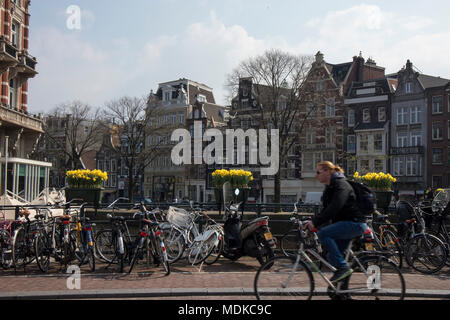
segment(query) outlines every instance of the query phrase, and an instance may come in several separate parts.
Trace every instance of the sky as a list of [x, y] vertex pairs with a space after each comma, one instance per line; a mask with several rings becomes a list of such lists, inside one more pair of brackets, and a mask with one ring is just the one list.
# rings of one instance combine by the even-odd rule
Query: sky
[[352, 61], [352, 57], [361, 53], [366, 60], [370, 57], [379, 65], [386, 68], [386, 74], [397, 72], [410, 60], [421, 73], [450, 79], [450, 18], [450, 2], [442, 0], [416, 1], [369, 1], [333, 0], [311, 1], [289, 0], [121, 0], [32, 0], [31, 5], [29, 53], [37, 58], [37, 76], [29, 81], [28, 111], [34, 114], [49, 112], [59, 104], [77, 100], [100, 108], [110, 101], [124, 96], [141, 97], [157, 89], [159, 83], [185, 78], [205, 84], [213, 89], [217, 104], [227, 105], [225, 84], [226, 76], [241, 62], [273, 48], [300, 55], [314, 55], [320, 50], [327, 62], [334, 64]]

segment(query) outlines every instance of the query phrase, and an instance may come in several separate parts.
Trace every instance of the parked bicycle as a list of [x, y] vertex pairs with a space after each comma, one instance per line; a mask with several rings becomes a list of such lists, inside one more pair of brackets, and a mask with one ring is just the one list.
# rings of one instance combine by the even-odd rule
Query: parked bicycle
[[79, 262], [80, 267], [87, 262], [91, 271], [95, 271], [96, 266], [95, 261], [95, 248], [94, 244], [95, 236], [94, 227], [95, 229], [95, 224], [91, 223], [89, 217], [86, 217], [85, 206], [88, 203], [82, 203], [79, 208], [75, 209], [74, 219], [73, 224], [74, 222], [75, 228], [70, 231], [70, 241], [74, 242], [73, 246], [75, 247], [74, 254], [76, 258]]
[[404, 235], [399, 238], [402, 245], [407, 264], [417, 271], [426, 274], [430, 274], [435, 273], [441, 270], [447, 261], [447, 250], [443, 242], [438, 237], [426, 232], [424, 217], [424, 214], [426, 214], [420, 206], [414, 206], [411, 204], [407, 204], [411, 206], [414, 217], [405, 221], [407, 229]]
[[304, 220], [300, 219], [298, 225], [298, 237], [300, 244], [295, 257], [278, 256], [271, 259], [261, 266], [256, 273], [254, 281], [254, 291], [258, 300], [265, 299], [271, 300], [278, 299], [303, 299], [308, 300], [312, 298], [316, 289], [313, 271], [317, 272], [327, 284], [327, 288], [320, 288], [323, 293], [327, 293], [330, 298], [336, 300], [359, 299], [373, 299], [377, 300], [387, 298], [403, 299], [405, 294], [405, 282], [402, 274], [398, 267], [389, 259], [382, 255], [372, 252], [364, 251], [356, 255], [352, 250], [352, 240], [345, 256], [346, 261], [352, 261], [353, 274], [338, 283], [332, 283], [313, 260], [311, 256], [318, 260], [334, 273], [336, 269], [325, 260], [318, 251], [315, 243], [307, 243], [306, 239], [310, 238], [309, 229], [303, 230]]
[[[194, 266], [203, 262], [215, 251], [214, 258], [207, 262], [211, 264], [218, 259], [219, 255], [216, 250], [220, 247], [220, 243], [222, 236], [219, 226], [211, 219], [200, 210], [193, 210], [191, 213], [183, 209], [171, 206], [168, 210], [166, 217], [168, 223], [163, 226], [164, 237], [167, 245], [170, 249], [168, 252], [170, 261], [174, 262], [179, 260], [185, 251], [188, 262]], [[177, 251], [172, 249], [177, 247]]]
[[130, 263], [129, 274], [131, 272], [138, 259], [141, 258], [145, 260], [149, 264], [151, 259], [153, 260], [154, 264], [163, 266], [166, 275], [170, 275], [170, 267], [165, 245], [159, 223], [155, 220], [150, 220], [152, 215], [154, 217], [155, 212], [148, 211], [142, 203], [134, 206], [141, 210], [134, 214], [133, 218], [139, 215], [139, 232], [136, 238]]

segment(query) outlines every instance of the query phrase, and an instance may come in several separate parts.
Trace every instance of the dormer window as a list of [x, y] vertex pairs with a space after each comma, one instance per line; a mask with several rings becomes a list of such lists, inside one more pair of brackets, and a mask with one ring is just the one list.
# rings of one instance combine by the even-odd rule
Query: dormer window
[[408, 93], [412, 93], [413, 89], [413, 85], [412, 82], [406, 82], [405, 87], [405, 92]]
[[164, 101], [170, 101], [171, 99], [171, 95], [172, 95], [171, 91], [168, 91], [164, 92]]
[[205, 95], [199, 94], [197, 96], [197, 101], [204, 103], [207, 102], [206, 97]]

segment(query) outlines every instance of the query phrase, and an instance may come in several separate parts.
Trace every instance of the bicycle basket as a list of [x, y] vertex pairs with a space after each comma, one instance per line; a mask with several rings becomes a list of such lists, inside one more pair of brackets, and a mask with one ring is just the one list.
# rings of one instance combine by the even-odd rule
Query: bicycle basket
[[172, 224], [182, 228], [188, 228], [193, 221], [193, 216], [190, 214], [185, 210], [184, 209], [171, 206], [170, 205], [166, 216], [167, 221]]
[[444, 210], [447, 206], [450, 200], [450, 189], [440, 189], [436, 194], [433, 199], [432, 202], [432, 212], [435, 214], [439, 212], [443, 212]]

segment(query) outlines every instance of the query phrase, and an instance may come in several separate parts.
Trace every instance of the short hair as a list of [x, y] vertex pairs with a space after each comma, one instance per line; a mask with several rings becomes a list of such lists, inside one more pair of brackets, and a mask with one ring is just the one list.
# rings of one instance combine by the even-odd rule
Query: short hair
[[317, 164], [317, 165], [324, 169], [328, 170], [326, 171], [337, 172], [344, 173], [344, 171], [340, 166], [336, 165], [329, 161], [323, 161]]

